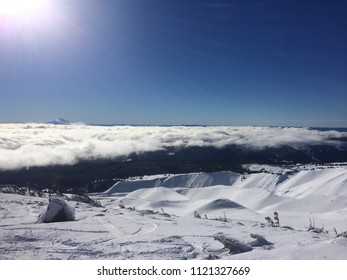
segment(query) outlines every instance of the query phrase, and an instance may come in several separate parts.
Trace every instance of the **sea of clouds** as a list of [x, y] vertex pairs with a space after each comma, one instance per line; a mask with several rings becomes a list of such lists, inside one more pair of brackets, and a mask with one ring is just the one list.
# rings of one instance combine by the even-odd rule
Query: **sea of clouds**
[[284, 127], [267, 127], [209, 126], [92, 126], [76, 124], [68, 125], [38, 124], [0, 124], [0, 170], [7, 170], [17, 169], [22, 167], [74, 164], [81, 160], [104, 159], [110, 159], [135, 153], [163, 150], [167, 148], [182, 148], [196, 146], [211, 146], [219, 148], [232, 144], [239, 145], [245, 145], [252, 149], [262, 149], [268, 147], [275, 147], [283, 145], [287, 145], [298, 148], [310, 145], [327, 145], [340, 146], [343, 142], [342, 138], [347, 138], [347, 132], [313, 130], [304, 128]]

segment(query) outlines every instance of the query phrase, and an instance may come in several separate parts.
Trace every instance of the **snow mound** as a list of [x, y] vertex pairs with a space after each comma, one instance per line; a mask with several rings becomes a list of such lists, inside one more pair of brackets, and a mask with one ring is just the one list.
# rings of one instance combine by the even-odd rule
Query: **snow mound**
[[68, 205], [66, 201], [62, 199], [57, 197], [52, 197], [54, 198], [50, 198], [49, 203], [45, 212], [42, 213], [39, 217], [36, 223], [46, 223], [55, 222], [70, 221], [74, 221], [75, 219], [75, 210], [69, 205]]
[[245, 209], [245, 207], [235, 202], [228, 199], [217, 199], [215, 200], [210, 202], [205, 205], [198, 210], [203, 211], [209, 211], [221, 209]]

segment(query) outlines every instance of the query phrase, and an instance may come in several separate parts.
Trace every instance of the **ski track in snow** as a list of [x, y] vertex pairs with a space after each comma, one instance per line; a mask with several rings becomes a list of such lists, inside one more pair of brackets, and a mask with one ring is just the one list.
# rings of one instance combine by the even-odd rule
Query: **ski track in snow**
[[[94, 207], [88, 204], [71, 200], [67, 202], [76, 209], [76, 221], [36, 224], [37, 217], [45, 210], [48, 204], [48, 198], [24, 196], [16, 194], [0, 193], [0, 259], [217, 259], [347, 259], [347, 238], [335, 238], [334, 227], [339, 232], [347, 230], [347, 167], [321, 170], [303, 170], [289, 176], [262, 173], [243, 175], [232, 173], [165, 175], [148, 176], [141, 179], [133, 178], [114, 186], [104, 193], [90, 194], [92, 198], [99, 200], [104, 207]], [[213, 238], [219, 232], [245, 243], [254, 241], [249, 234], [260, 234], [274, 245], [254, 248], [251, 251], [239, 254], [229, 254], [229, 250]], [[274, 210], [279, 213], [281, 227], [270, 227], [265, 220], [266, 215], [272, 218]], [[316, 227], [329, 232], [319, 233], [307, 231], [309, 220], [314, 221]], [[136, 185], [136, 190], [126, 193], [127, 183], [132, 190]], [[198, 211], [202, 218], [194, 218], [194, 211]], [[127, 208], [118, 207], [121, 200]], [[208, 186], [212, 182], [218, 182], [218, 185]], [[117, 193], [117, 185], [122, 190]]]

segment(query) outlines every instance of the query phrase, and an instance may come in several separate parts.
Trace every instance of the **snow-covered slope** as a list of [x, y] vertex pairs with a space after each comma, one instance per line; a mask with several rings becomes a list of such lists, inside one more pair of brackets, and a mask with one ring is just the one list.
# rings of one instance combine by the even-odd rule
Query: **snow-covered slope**
[[[257, 173], [246, 175], [240, 175], [229, 172], [190, 174], [167, 176], [157, 178], [134, 179], [117, 183], [104, 194], [111, 195], [119, 190], [118, 194], [128, 190], [129, 194], [124, 195], [123, 200], [127, 205], [142, 209], [148, 208], [154, 210], [162, 208], [173, 214], [181, 216], [189, 215], [198, 210], [207, 215], [216, 214], [217, 208], [220, 214], [226, 212], [233, 217], [241, 211], [235, 212], [233, 207], [212, 207], [208, 206], [221, 199], [228, 199], [231, 205], [236, 202], [249, 212], [263, 213], [270, 215], [275, 211], [293, 212], [307, 220], [315, 213], [324, 213], [324, 221], [326, 225], [334, 214], [339, 221], [343, 221], [341, 213], [347, 210], [347, 167], [315, 170], [305, 170], [290, 175], [282, 174]], [[298, 221], [294, 216], [290, 222], [296, 226], [304, 225], [305, 221]], [[214, 181], [224, 183], [214, 185]], [[213, 176], [214, 180], [206, 180]], [[344, 225], [347, 229], [347, 219]], [[172, 182], [178, 182], [175, 186]]]
[[237, 181], [242, 175], [227, 171], [222, 172], [204, 173], [195, 173], [172, 175], [161, 175], [140, 177], [134, 178], [127, 180], [118, 182], [104, 193], [108, 195], [115, 193], [128, 192], [136, 190], [140, 188], [152, 188], [161, 186], [162, 187], [173, 188], [177, 187], [188, 188], [200, 188], [208, 186], [221, 185], [231, 185]]
[[[0, 227], [3, 233], [0, 237], [0, 259], [194, 259], [347, 259], [347, 238], [341, 237], [336, 238], [335, 229], [339, 233], [347, 230], [347, 166], [330, 168], [273, 174], [269, 173], [258, 173], [242, 175], [229, 172], [147, 176], [140, 178], [134, 178], [117, 183], [105, 193], [91, 194], [91, 197], [99, 201], [105, 207], [94, 207], [90, 204], [75, 200], [69, 202], [75, 209], [76, 221], [44, 224], [35, 224], [37, 217], [47, 206], [49, 199], [42, 197], [34, 197], [0, 193]], [[231, 254], [214, 236], [226, 236], [226, 240], [238, 240], [247, 244], [254, 244], [254, 240], [250, 235], [261, 235], [273, 245], [253, 247], [248, 251], [240, 254]], [[280, 227], [273, 227], [268, 224], [266, 217], [274, 219], [274, 211], [278, 212]], [[315, 230], [308, 231], [309, 225]]]

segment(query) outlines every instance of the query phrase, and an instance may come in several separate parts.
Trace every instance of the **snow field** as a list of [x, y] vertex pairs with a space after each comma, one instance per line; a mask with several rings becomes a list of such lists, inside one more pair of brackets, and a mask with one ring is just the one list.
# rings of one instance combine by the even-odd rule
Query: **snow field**
[[[150, 176], [123, 181], [116, 184], [104, 193], [90, 194], [92, 198], [98, 200], [104, 207], [94, 207], [90, 204], [72, 200], [67, 202], [75, 209], [76, 221], [67, 222], [35, 224], [38, 216], [47, 208], [48, 198], [23, 196], [15, 194], [0, 193], [0, 230], [0, 259], [164, 259], [300, 259], [347, 259], [347, 238], [335, 238], [334, 227], [339, 233], [347, 230], [347, 166], [321, 170], [303, 170], [290, 175], [262, 173], [243, 175], [227, 172]], [[239, 254], [231, 254], [214, 236], [221, 233], [246, 243], [254, 241], [250, 234], [258, 234], [263, 236], [274, 245], [253, 248], [251, 251]], [[280, 227], [272, 227], [267, 224], [265, 216], [273, 217], [275, 211], [279, 213]], [[316, 227], [323, 228], [326, 233], [317, 233], [306, 230], [310, 220], [314, 222]], [[194, 212], [198, 212], [202, 218], [194, 218]], [[124, 203], [125, 208], [120, 208], [120, 200]]]

